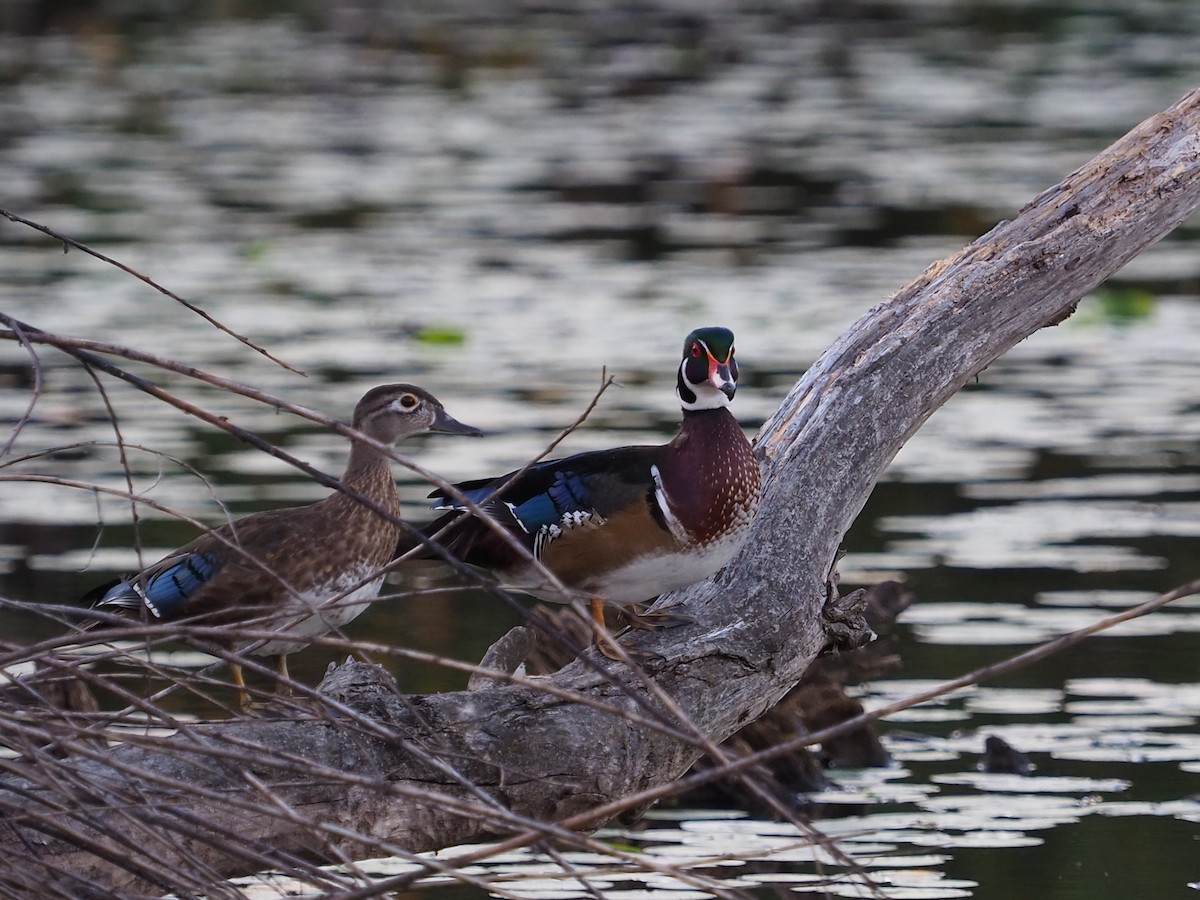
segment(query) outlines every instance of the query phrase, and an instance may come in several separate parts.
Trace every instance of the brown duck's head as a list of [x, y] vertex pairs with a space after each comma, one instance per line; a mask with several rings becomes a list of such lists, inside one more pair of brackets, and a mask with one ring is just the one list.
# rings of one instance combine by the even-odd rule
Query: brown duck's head
[[385, 443], [394, 443], [409, 436], [430, 432], [478, 436], [482, 434], [481, 429], [459, 422], [447, 413], [440, 401], [422, 388], [409, 384], [399, 383], [378, 386], [367, 392], [356, 406], [353, 422], [355, 428]]
[[733, 332], [726, 328], [713, 326], [698, 328], [691, 332], [684, 342], [683, 355], [678, 374], [677, 391], [681, 404], [685, 410], [713, 409], [728, 406], [737, 388], [738, 369], [735, 357]]

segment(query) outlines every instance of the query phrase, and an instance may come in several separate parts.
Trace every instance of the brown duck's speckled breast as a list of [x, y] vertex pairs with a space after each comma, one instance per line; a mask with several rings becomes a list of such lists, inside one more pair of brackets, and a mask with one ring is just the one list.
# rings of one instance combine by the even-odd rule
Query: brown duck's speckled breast
[[[353, 585], [344, 578], [350, 571], [365, 573], [384, 566], [391, 558], [400, 529], [350, 497], [339, 492], [311, 505], [253, 514], [198, 538], [179, 553], [206, 552], [226, 561], [218, 575], [189, 599], [188, 615], [203, 616], [215, 625], [223, 620], [244, 621], [248, 610], [261, 607], [263, 613], [295, 607], [310, 608], [321, 593], [331, 597]], [[366, 474], [348, 485], [394, 514], [399, 515], [399, 502], [389, 468]]]

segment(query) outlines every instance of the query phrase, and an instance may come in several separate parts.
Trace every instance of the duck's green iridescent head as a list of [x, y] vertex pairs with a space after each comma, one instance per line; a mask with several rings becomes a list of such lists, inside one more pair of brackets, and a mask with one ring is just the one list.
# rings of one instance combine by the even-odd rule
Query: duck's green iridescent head
[[736, 391], [738, 372], [734, 349], [734, 335], [729, 329], [716, 326], [697, 328], [690, 333], [684, 343], [683, 354], [678, 376], [677, 392], [684, 410], [715, 409], [728, 405]]

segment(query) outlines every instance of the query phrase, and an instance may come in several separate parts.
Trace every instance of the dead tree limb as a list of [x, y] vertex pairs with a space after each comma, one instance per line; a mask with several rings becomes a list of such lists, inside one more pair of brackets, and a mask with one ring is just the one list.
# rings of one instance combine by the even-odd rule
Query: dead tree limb
[[[696, 624], [641, 638], [640, 646], [661, 656], [646, 671], [687, 717], [683, 722], [664, 712], [662, 730], [525, 685], [497, 685], [477, 691], [402, 697], [371, 667], [351, 665], [336, 671], [322, 687], [335, 712], [309, 721], [248, 721], [195, 727], [164, 741], [122, 747], [84, 759], [31, 765], [0, 785], [0, 883], [162, 889], [182, 870], [218, 877], [306, 859], [349, 860], [384, 846], [415, 852], [518, 830], [532, 820], [583, 825], [591, 808], [681, 776], [700, 752], [678, 734], [692, 729], [717, 742], [762, 713], [798, 681], [815, 656], [831, 644], [853, 638], [860, 624], [840, 613], [829, 578], [840, 542], [886, 465], [928, 416], [991, 362], [1028, 335], [1071, 314], [1081, 297], [1200, 208], [1200, 90], [1142, 124], [1019, 212], [864, 315], [813, 365], [761, 432], [757, 445], [766, 477], [766, 498], [748, 545], [735, 562], [709, 581], [677, 595]], [[546, 682], [617, 710], [661, 709], [660, 702], [628, 668], [605, 662], [610, 680], [577, 661]]]

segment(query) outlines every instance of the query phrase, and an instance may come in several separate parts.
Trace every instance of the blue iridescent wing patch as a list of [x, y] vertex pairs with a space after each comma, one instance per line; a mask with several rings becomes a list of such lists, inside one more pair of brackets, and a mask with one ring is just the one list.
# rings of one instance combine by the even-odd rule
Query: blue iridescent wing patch
[[547, 490], [532, 497], [514, 507], [514, 514], [529, 532], [560, 524], [570, 513], [591, 512], [590, 494], [584, 479], [581, 475], [558, 470], [555, 474], [554, 481]]
[[214, 575], [218, 569], [217, 561], [212, 555], [198, 553], [189, 555], [162, 572], [156, 574], [145, 583], [145, 602], [157, 616], [171, 618], [180, 611], [180, 607]]
[[[518, 502], [507, 501], [507, 495], [494, 502], [506, 504], [516, 519], [527, 532], [534, 533], [540, 529], [559, 524], [570, 514], [580, 512], [590, 513], [593, 509], [586, 477], [573, 472], [560, 470], [554, 473], [553, 480], [547, 489]], [[463, 490], [463, 495], [477, 505], [488, 505], [504, 478], [485, 486]], [[450, 501], [444, 496], [437, 496], [433, 509], [464, 509], [463, 504]], [[522, 484], [518, 484], [515, 493], [519, 495]], [[537, 473], [537, 466], [531, 472]]]
[[180, 559], [162, 570], [151, 575], [144, 580], [130, 579], [123, 580], [108, 590], [96, 605], [132, 609], [144, 604], [156, 618], [174, 618], [182, 613], [187, 600], [215, 575], [220, 568], [216, 557], [210, 554], [194, 553]]

